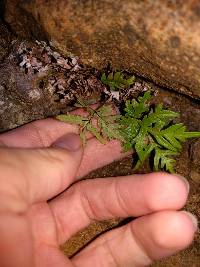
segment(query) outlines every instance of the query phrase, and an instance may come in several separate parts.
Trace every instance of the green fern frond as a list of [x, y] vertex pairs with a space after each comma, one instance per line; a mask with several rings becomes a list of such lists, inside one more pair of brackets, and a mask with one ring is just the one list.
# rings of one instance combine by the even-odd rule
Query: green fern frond
[[117, 90], [125, 88], [129, 88], [133, 83], [134, 85], [135, 80], [135, 76], [131, 76], [130, 78], [126, 79], [124, 78], [124, 74], [120, 72], [115, 72], [117, 73], [110, 73], [107, 77], [105, 73], [102, 74], [101, 78], [101, 82], [106, 85], [108, 85], [110, 88], [110, 90]]
[[[150, 92], [145, 92], [143, 96], [140, 97], [136, 100], [126, 101], [123, 115], [114, 115], [111, 107], [106, 105], [101, 106], [95, 110], [85, 104], [83, 100], [79, 99], [78, 102], [78, 106], [83, 108], [88, 114], [87, 116], [74, 115], [70, 114], [56, 116], [58, 120], [79, 125], [80, 135], [84, 146], [86, 143], [86, 135], [89, 131], [94, 136], [102, 143], [104, 143], [108, 140], [117, 139], [122, 143], [125, 151], [132, 149], [137, 153], [138, 159], [134, 169], [138, 169], [151, 154], [154, 158], [154, 170], [157, 171], [163, 169], [169, 172], [174, 172], [174, 166], [176, 162], [175, 157], [180, 153], [182, 146], [181, 144], [189, 138], [200, 137], [200, 132], [188, 132], [185, 126], [181, 123], [173, 124], [173, 119], [180, 117], [178, 113], [163, 108], [162, 104], [157, 105], [154, 109], [151, 108], [149, 102], [151, 100], [151, 96]], [[108, 76], [110, 81], [115, 77], [116, 80], [120, 80], [120, 73]]]
[[127, 117], [136, 118], [141, 118], [142, 114], [149, 111], [149, 107], [148, 102], [151, 98], [151, 93], [146, 91], [142, 97], [138, 97], [138, 99], [127, 100], [125, 104], [125, 109], [124, 109], [126, 118]]
[[126, 102], [125, 115], [121, 117], [122, 133], [125, 139], [124, 146], [124, 150], [128, 150], [132, 147], [136, 152], [139, 159], [135, 167], [136, 170], [153, 152], [154, 154], [154, 170], [164, 169], [173, 173], [175, 161], [174, 156], [179, 154], [182, 148], [181, 143], [185, 141], [186, 139], [194, 137], [200, 137], [200, 132], [187, 132], [185, 126], [181, 123], [171, 125], [173, 119], [179, 117], [179, 113], [164, 109], [161, 104], [157, 105], [154, 110], [150, 108], [148, 102], [151, 98], [150, 93], [146, 92], [144, 95], [136, 100]]
[[83, 108], [88, 114], [86, 117], [81, 116], [77, 115], [68, 114], [62, 115], [58, 115], [56, 118], [61, 121], [74, 124], [78, 124], [79, 126], [79, 130], [80, 136], [82, 140], [83, 145], [87, 144], [86, 143], [86, 136], [89, 131], [93, 136], [95, 136], [96, 137], [98, 141], [104, 144], [105, 144], [106, 140], [108, 140], [117, 139], [122, 141], [123, 139], [120, 132], [121, 126], [118, 122], [121, 116], [122, 115], [114, 115], [113, 112], [112, 108], [110, 106], [104, 105], [96, 109], [97, 110], [93, 109], [84, 103], [84, 101], [80, 99], [78, 99], [78, 106]]
[[83, 126], [85, 123], [86, 120], [87, 122], [87, 118], [81, 116], [69, 114], [65, 115], [58, 115], [56, 118], [61, 121], [64, 122], [76, 124]]
[[178, 153], [173, 151], [160, 149], [161, 148], [156, 147], [155, 150], [154, 163], [154, 167], [155, 171], [159, 171], [161, 169], [166, 169], [164, 170], [171, 172], [169, 173], [174, 173], [174, 165], [176, 162], [174, 158], [173, 160], [173, 157], [178, 155]]

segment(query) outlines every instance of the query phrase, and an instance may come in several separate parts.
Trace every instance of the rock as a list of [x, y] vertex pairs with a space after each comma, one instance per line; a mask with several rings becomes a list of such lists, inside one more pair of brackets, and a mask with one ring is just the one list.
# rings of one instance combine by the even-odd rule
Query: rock
[[104, 87], [100, 81], [92, 74], [91, 70], [81, 67], [77, 58], [73, 57], [63, 58], [58, 52], [54, 50], [44, 42], [31, 42], [25, 41], [21, 42], [16, 40], [11, 43], [11, 50], [9, 54], [0, 65], [0, 132], [14, 128], [34, 120], [45, 118], [59, 114], [61, 112], [65, 112], [71, 109], [73, 104], [80, 95], [85, 102], [94, 103], [98, 101]]
[[[0, 5], [1, 9], [1, 13], [0, 14], [4, 21], [9, 21], [8, 24], [10, 25], [10, 29], [14, 32], [13, 33], [17, 34], [22, 37], [30, 37], [28, 38], [35, 41], [35, 37], [38, 39], [46, 41], [47, 37], [44, 30], [43, 30], [41, 25], [37, 23], [37, 22], [31, 14], [24, 11], [21, 5], [22, 1], [18, 0], [20, 1], [10, 0], [12, 1], [3, 0]], [[9, 14], [7, 13], [8, 9], [6, 8], [9, 8]], [[4, 18], [4, 14], [6, 14], [6, 18]]]
[[178, 1], [166, 0], [168, 1], [156, 0], [135, 1], [129, 0], [109, 0], [99, 1], [85, 0], [79, 1], [51, 0], [47, 1], [43, 0], [24, 1], [18, 0], [10, 0], [6, 1], [4, 18], [9, 24], [13, 31], [26, 38], [37, 38], [42, 39], [49, 38], [57, 48], [65, 54], [73, 53], [81, 58], [85, 64], [100, 69], [105, 68], [109, 62], [114, 69], [127, 69], [154, 81], [155, 83], [178, 91], [196, 98], [200, 98], [200, 77], [199, 73], [200, 65], [200, 4], [198, 0]]
[[9, 49], [10, 51], [11, 44], [13, 37], [6, 27], [4, 26], [0, 19], [0, 62], [4, 60], [7, 55], [9, 54]]
[[190, 177], [198, 186], [200, 183], [200, 139], [199, 139], [192, 141], [190, 148], [190, 154], [191, 166]]
[[23, 68], [18, 65], [17, 57], [17, 53], [13, 51], [10, 55], [0, 66], [0, 78], [1, 76], [0, 85], [0, 131], [8, 130], [24, 124], [33, 120], [38, 119], [52, 115], [55, 115], [55, 107], [51, 98], [53, 93], [47, 93], [47, 90], [42, 90], [37, 82], [38, 78], [25, 72]]

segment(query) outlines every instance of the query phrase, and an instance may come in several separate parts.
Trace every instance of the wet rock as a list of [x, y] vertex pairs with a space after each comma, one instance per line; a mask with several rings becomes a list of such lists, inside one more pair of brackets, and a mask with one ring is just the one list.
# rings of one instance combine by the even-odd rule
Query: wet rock
[[198, 0], [158, 1], [150, 0], [140, 1], [124, 0], [84, 1], [72, 0], [74, 1], [54, 0], [45, 1], [34, 0], [32, 1], [10, 0], [6, 2], [4, 19], [10, 24], [11, 28], [21, 36], [27, 38], [31, 38], [36, 37], [42, 39], [48, 38], [58, 48], [65, 54], [73, 53], [81, 58], [85, 64], [101, 69], [107, 66], [108, 62], [112, 64], [113, 68], [120, 69], [129, 69], [142, 76], [146, 77], [163, 86], [177, 90], [182, 93], [198, 98], [200, 97], [200, 77], [199, 73], [200, 65], [200, 5]]

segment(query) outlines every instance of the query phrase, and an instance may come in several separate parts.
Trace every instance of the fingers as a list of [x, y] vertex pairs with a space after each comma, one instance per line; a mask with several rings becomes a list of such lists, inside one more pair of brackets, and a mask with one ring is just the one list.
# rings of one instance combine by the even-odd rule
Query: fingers
[[[11, 131], [0, 135], [0, 145], [2, 146], [26, 148], [39, 148], [48, 147], [52, 145], [57, 139], [69, 133], [78, 133], [78, 128], [76, 125], [72, 125], [65, 123], [52, 119], [47, 119], [34, 122]], [[90, 138], [90, 142], [88, 139], [87, 145], [84, 150], [83, 160], [77, 175], [79, 178], [85, 175], [91, 171], [101, 167], [114, 161], [114, 160], [118, 160], [130, 154], [132, 152], [126, 153], [122, 153], [122, 149], [120, 143], [116, 141], [107, 142], [107, 144], [103, 145], [95, 138]]]
[[[56, 267], [54, 266], [61, 267], [75, 267], [71, 262], [63, 253], [57, 246], [48, 246], [47, 244], [43, 243], [41, 243], [40, 246], [39, 246], [35, 256], [36, 256], [36, 264], [33, 266], [44, 267]], [[26, 265], [21, 265], [21, 267], [24, 266]], [[28, 266], [27, 264], [26, 266]]]
[[0, 255], [0, 267], [6, 267], [13, 266], [18, 267], [27, 266], [31, 267], [35, 266], [33, 262], [34, 257], [33, 252], [32, 236], [30, 232], [30, 228], [26, 220], [23, 216], [17, 214], [13, 214], [6, 211], [6, 212], [1, 213], [0, 228], [0, 246], [1, 250]]
[[115, 267], [122, 267], [147, 266], [151, 264], [153, 260], [157, 260], [171, 255], [187, 247], [192, 242], [196, 228], [196, 224], [187, 213], [183, 212], [169, 211], [163, 211], [141, 217], [133, 221], [127, 225], [109, 232], [100, 237], [92, 243], [71, 260], [76, 266], [87, 267], [94, 266], [98, 267], [102, 266]]
[[[26, 148], [34, 148], [49, 147], [53, 143], [59, 138], [64, 135], [68, 133], [78, 133], [79, 129], [78, 125], [70, 124], [53, 119], [48, 119], [38, 120], [5, 133], [1, 134], [0, 139], [0, 145], [2, 146]], [[82, 109], [78, 109], [69, 113], [86, 116], [86, 112]], [[92, 136], [87, 136], [90, 137]]]
[[[51, 146], [57, 139], [69, 133], [78, 133], [78, 129], [77, 125], [68, 124], [54, 119], [46, 119], [33, 122], [21, 127], [16, 129], [0, 135], [0, 146], [14, 147], [21, 148], [42, 148]], [[79, 178], [85, 175], [89, 172], [93, 170], [101, 167], [114, 161], [114, 160], [118, 160], [130, 154], [132, 152], [126, 153], [122, 153], [120, 143], [116, 141], [107, 142], [107, 145], [102, 145], [97, 139], [87, 136], [90, 141], [87, 142], [87, 146], [85, 148], [83, 160], [77, 175]], [[79, 110], [72, 112], [78, 114], [84, 114], [85, 111]]]
[[96, 138], [91, 138], [91, 139], [87, 141], [87, 145], [84, 149], [84, 153], [82, 162], [77, 174], [77, 179], [84, 176], [90, 172], [96, 169], [104, 166], [109, 164], [116, 160], [119, 160], [131, 154], [132, 152], [133, 151], [125, 152], [127, 153], [122, 152], [122, 148], [119, 141], [114, 140], [110, 141], [105, 144], [101, 144]]
[[39, 120], [28, 124], [11, 131], [5, 133], [0, 135], [0, 144], [3, 145], [10, 147], [27, 148], [37, 148], [48, 147], [52, 145], [57, 139], [64, 135], [68, 133], [78, 133], [78, 129], [77, 125], [68, 124], [54, 119], [46, 119], [44, 120]]
[[[109, 142], [105, 145], [100, 144], [96, 139], [90, 139], [87, 144], [82, 162], [81, 163], [82, 155], [82, 151], [79, 137], [78, 136], [79, 149], [75, 152], [70, 151], [70, 147], [73, 143], [72, 139], [67, 141], [69, 145], [65, 146], [67, 136], [74, 135], [69, 133], [68, 135], [65, 135], [56, 141], [57, 147], [59, 143], [64, 142], [64, 146], [65, 150], [52, 148], [40, 149], [15, 149], [1, 148], [0, 153], [2, 173], [1, 176], [4, 176], [5, 181], [4, 185], [8, 179], [7, 187], [11, 186], [12, 191], [16, 185], [15, 191], [20, 191], [25, 199], [30, 198], [30, 202], [45, 200], [53, 197], [65, 189], [74, 181], [75, 177], [81, 177], [91, 171], [106, 164], [108, 164], [114, 160], [122, 158], [125, 154], [121, 153], [121, 147], [119, 143], [115, 141]], [[1, 190], [7, 191], [3, 186]], [[29, 196], [25, 195], [27, 192]], [[14, 176], [15, 179], [11, 178]]]
[[[11, 206], [14, 208], [26, 208], [26, 204], [49, 199], [60, 193], [70, 185], [75, 177], [82, 158], [82, 148], [79, 136], [74, 134], [69, 134], [58, 140], [54, 145], [57, 148], [35, 149], [16, 149], [0, 148], [0, 163], [1, 175], [0, 173], [1, 182], [0, 195], [7, 195], [13, 202]], [[24, 205], [20, 202], [16, 200], [23, 201]], [[20, 204], [19, 207], [16, 205]]]
[[[182, 208], [185, 204], [188, 193], [188, 185], [184, 180], [177, 176], [173, 176], [165, 173], [151, 173], [153, 174], [141, 175], [134, 175], [126, 177], [86, 180], [75, 184], [65, 192], [50, 202], [49, 204], [57, 223], [59, 242], [63, 243], [74, 234], [81, 229], [85, 227], [94, 220], [104, 220], [119, 217], [139, 216], [162, 210], [166, 210], [170, 209], [175, 210]], [[66, 210], [66, 203], [68, 203], [68, 207]]]

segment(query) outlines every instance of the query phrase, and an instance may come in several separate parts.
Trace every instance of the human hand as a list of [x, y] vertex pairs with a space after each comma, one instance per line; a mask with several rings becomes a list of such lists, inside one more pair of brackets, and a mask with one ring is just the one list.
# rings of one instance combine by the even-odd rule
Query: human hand
[[[79, 179], [92, 170], [123, 157], [119, 143], [112, 141], [106, 145], [102, 145], [92, 137], [88, 140], [86, 148], [82, 150], [76, 127], [50, 119], [35, 122], [1, 135], [0, 140], [0, 177], [1, 181], [0, 194], [0, 259], [1, 267], [52, 267], [56, 266], [63, 267], [79, 266], [83, 267], [98, 266], [112, 267], [117, 266], [147, 266], [153, 261], [173, 254], [186, 247], [192, 242], [196, 228], [196, 220], [189, 214], [178, 210], [184, 206], [188, 193], [188, 184], [180, 177], [162, 173], [155, 173], [143, 175], [133, 175], [125, 177], [86, 180], [78, 182], [69, 187], [74, 181]], [[139, 217], [126, 225], [106, 233], [98, 238], [70, 260], [65, 257], [59, 249], [59, 246], [80, 230], [94, 220], [103, 220], [118, 217], [131, 217]]]

